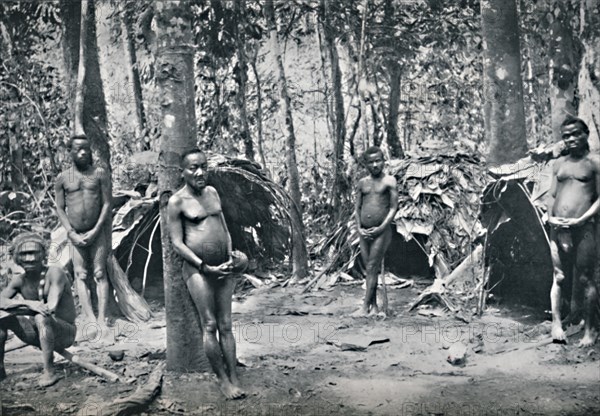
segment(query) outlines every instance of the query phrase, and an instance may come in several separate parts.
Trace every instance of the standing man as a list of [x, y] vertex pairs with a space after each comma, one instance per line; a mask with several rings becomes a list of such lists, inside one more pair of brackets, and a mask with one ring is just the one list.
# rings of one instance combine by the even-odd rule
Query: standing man
[[370, 175], [361, 179], [357, 184], [355, 210], [355, 220], [358, 227], [361, 256], [366, 268], [366, 293], [362, 308], [353, 315], [376, 315], [379, 311], [376, 300], [376, 293], [378, 278], [384, 256], [391, 242], [392, 236], [391, 223], [397, 211], [398, 203], [397, 183], [395, 178], [384, 173], [384, 160], [382, 151], [377, 147], [370, 147], [364, 153], [363, 160]]
[[[55, 373], [53, 365], [53, 352], [63, 350], [73, 344], [76, 332], [75, 321], [76, 315], [74, 302], [71, 292], [71, 283], [62, 269], [57, 267], [46, 267], [46, 252], [44, 242], [37, 234], [23, 233], [16, 238], [13, 245], [13, 254], [15, 263], [24, 269], [24, 272], [15, 274], [8, 285], [0, 294], [0, 381], [6, 377], [4, 365], [4, 349], [9, 329], [25, 343], [42, 349], [44, 371], [38, 382], [41, 387], [47, 387], [57, 382], [60, 377]], [[18, 293], [24, 299], [14, 299]], [[16, 314], [25, 314], [30, 316], [20, 316]]]
[[[58, 176], [55, 187], [57, 211], [60, 222], [67, 231], [69, 239], [73, 246], [72, 259], [78, 296], [86, 322], [97, 322], [104, 338], [109, 334], [106, 321], [106, 312], [109, 290], [106, 268], [111, 249], [110, 244], [110, 231], [111, 187], [109, 174], [101, 167], [94, 166], [91, 152], [90, 143], [85, 135], [76, 135], [70, 139], [68, 147], [74, 165]], [[90, 291], [86, 283], [88, 267], [91, 263], [98, 301], [98, 318], [95, 318], [90, 297]]]
[[[569, 154], [561, 157], [554, 163], [551, 190], [554, 201], [548, 208], [551, 231], [551, 250], [554, 272], [554, 278], [551, 293], [552, 319], [552, 336], [555, 341], [566, 342], [566, 335], [562, 328], [560, 311], [562, 290], [565, 284], [571, 284], [575, 278], [575, 286], [579, 285], [584, 291], [584, 306], [585, 332], [579, 345], [583, 347], [592, 345], [597, 337], [595, 313], [597, 297], [598, 274], [596, 252], [596, 225], [600, 203], [600, 156], [590, 154], [588, 140], [589, 128], [580, 118], [568, 117], [561, 126], [562, 136]], [[579, 306], [576, 292], [574, 295], [575, 302], [571, 303], [571, 313], [575, 313]]]
[[199, 314], [203, 333], [204, 350], [211, 365], [218, 378], [219, 385], [222, 392], [229, 399], [242, 398], [246, 393], [241, 389], [236, 370], [236, 351], [232, 328], [231, 312], [232, 296], [235, 284], [231, 274], [243, 272], [247, 265], [247, 258], [240, 252], [232, 252], [232, 242], [224, 217], [219, 195], [213, 187], [207, 185], [207, 157], [199, 150], [195, 149], [185, 153], [182, 159], [183, 177], [186, 184], [170, 198], [168, 204], [168, 227], [174, 250], [184, 259], [182, 274], [190, 294]]

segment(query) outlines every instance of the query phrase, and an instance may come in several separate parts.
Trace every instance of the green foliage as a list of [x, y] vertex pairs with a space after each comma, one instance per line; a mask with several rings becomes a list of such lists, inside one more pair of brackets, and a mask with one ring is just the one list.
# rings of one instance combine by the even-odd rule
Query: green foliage
[[68, 134], [64, 121], [67, 113], [67, 95], [62, 87], [62, 81], [57, 66], [40, 57], [47, 53], [48, 46], [56, 42], [57, 9], [55, 3], [3, 2], [0, 6], [0, 24], [3, 34], [2, 41], [3, 61], [0, 67], [0, 99], [3, 104], [0, 108], [0, 181], [5, 192], [0, 199], [0, 234], [7, 239], [19, 229], [46, 228], [54, 223], [51, 216], [52, 202], [48, 194], [53, 180], [65, 158], [64, 139]]

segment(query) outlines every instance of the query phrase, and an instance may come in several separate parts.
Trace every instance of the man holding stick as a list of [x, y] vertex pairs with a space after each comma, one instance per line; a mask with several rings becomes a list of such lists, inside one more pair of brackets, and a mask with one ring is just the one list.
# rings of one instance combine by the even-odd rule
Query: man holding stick
[[[8, 285], [0, 294], [0, 381], [6, 377], [4, 362], [4, 349], [9, 329], [25, 343], [42, 348], [44, 372], [39, 381], [39, 386], [46, 387], [54, 384], [61, 378], [54, 372], [53, 361], [53, 351], [62, 351], [73, 344], [76, 333], [75, 321], [76, 315], [74, 302], [71, 292], [71, 283], [61, 268], [46, 265], [46, 252], [44, 240], [35, 233], [23, 233], [16, 238], [13, 245], [13, 255], [16, 264], [25, 271], [14, 275]], [[24, 300], [13, 299], [18, 293]]]

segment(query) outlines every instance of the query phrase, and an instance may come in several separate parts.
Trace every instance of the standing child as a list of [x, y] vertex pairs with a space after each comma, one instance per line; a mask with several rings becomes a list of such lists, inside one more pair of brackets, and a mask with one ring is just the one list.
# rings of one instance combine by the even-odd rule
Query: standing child
[[363, 307], [354, 314], [359, 315], [376, 315], [379, 311], [376, 301], [376, 292], [379, 273], [385, 253], [390, 244], [392, 236], [391, 222], [396, 214], [398, 196], [396, 178], [384, 173], [384, 160], [382, 151], [377, 147], [370, 147], [364, 153], [363, 160], [370, 175], [361, 179], [358, 183], [356, 193], [355, 217], [359, 232], [361, 256], [366, 267], [366, 292]]

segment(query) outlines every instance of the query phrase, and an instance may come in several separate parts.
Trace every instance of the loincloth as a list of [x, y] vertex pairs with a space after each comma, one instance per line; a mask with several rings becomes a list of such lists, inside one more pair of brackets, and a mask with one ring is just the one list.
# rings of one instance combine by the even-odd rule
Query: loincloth
[[556, 242], [559, 249], [565, 253], [570, 253], [574, 247], [578, 247], [581, 243], [583, 241], [590, 239], [595, 240], [594, 234], [595, 232], [595, 222], [593, 217], [582, 224], [574, 226], [564, 226], [551, 224], [551, 229], [550, 238]]

